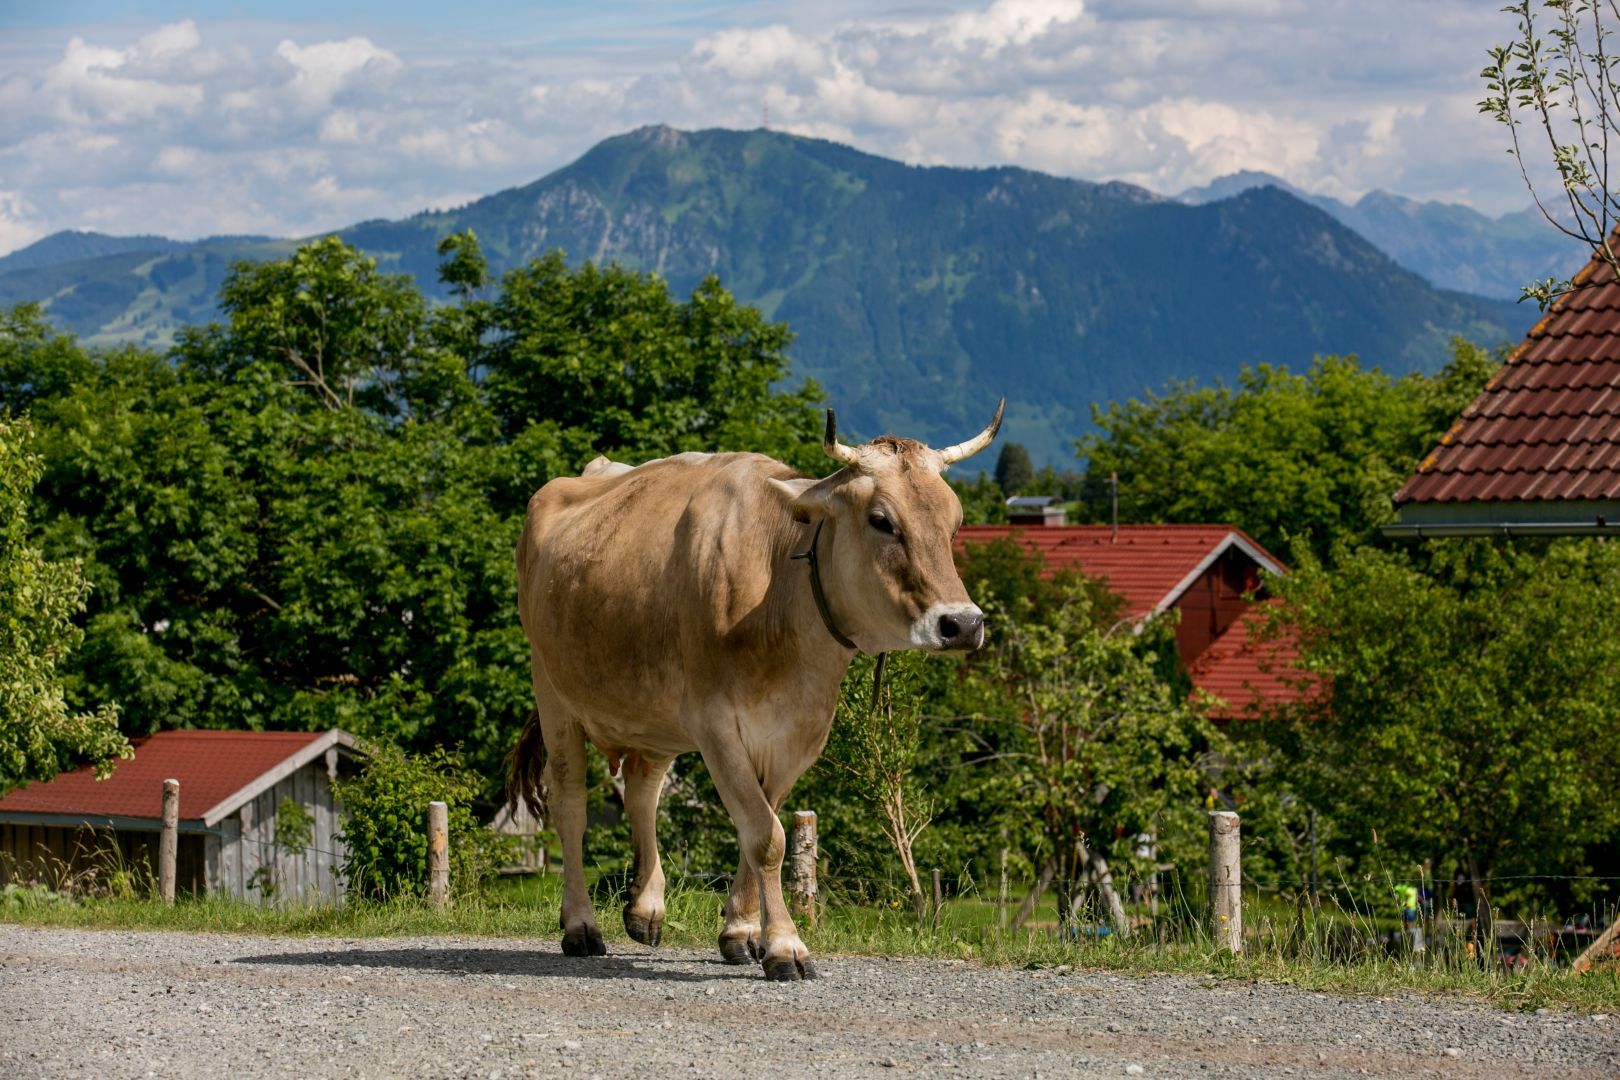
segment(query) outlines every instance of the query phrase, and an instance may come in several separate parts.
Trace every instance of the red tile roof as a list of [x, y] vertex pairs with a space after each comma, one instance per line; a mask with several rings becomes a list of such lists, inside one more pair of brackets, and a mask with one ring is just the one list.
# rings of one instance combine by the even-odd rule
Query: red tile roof
[[1397, 506], [1420, 503], [1598, 500], [1620, 498], [1620, 284], [1608, 265], [1595, 258], [1574, 280], [1578, 288], [1558, 299], [1394, 497]]
[[197, 820], [260, 777], [333, 733], [202, 731], [165, 731], [135, 742], [135, 757], [118, 762], [108, 779], [97, 782], [90, 767], [65, 772], [48, 781], [36, 782], [0, 798], [0, 814], [11, 813], [160, 819], [163, 780], [173, 778], [180, 782], [180, 819]]
[[[1259, 612], [1253, 610], [1233, 622], [1189, 667], [1188, 673], [1196, 691], [1212, 700], [1207, 712], [1217, 719], [1248, 720], [1260, 718], [1267, 709], [1298, 702], [1308, 694], [1310, 684], [1301, 685], [1301, 673], [1292, 668], [1299, 655], [1294, 640], [1285, 636], [1263, 641], [1258, 632], [1262, 620]], [[1269, 604], [1280, 602], [1274, 599], [1262, 602]]]
[[1141, 617], [1169, 604], [1178, 590], [1188, 584], [1190, 576], [1231, 542], [1248, 547], [1268, 569], [1279, 570], [1282, 564], [1240, 530], [1225, 525], [1121, 525], [1116, 538], [1113, 528], [1105, 525], [1047, 526], [968, 525], [961, 528], [954, 543], [959, 552], [968, 544], [984, 544], [1012, 535], [1027, 551], [1041, 555], [1046, 571], [1074, 570], [1105, 582], [1125, 600], [1127, 617]]

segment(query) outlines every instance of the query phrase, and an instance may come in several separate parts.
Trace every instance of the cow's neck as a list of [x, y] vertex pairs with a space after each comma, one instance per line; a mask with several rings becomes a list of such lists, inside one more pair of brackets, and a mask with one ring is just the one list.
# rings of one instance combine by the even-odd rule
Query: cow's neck
[[[775, 583], [781, 599], [780, 607], [786, 628], [796, 640], [802, 660], [819, 670], [835, 672], [840, 681], [858, 648], [839, 624], [832, 608], [838, 604], [838, 598], [825, 579], [821, 580], [824, 602], [828, 609], [824, 617], [817, 602], [808, 558], [804, 557], [811, 549], [816, 551], [818, 564], [826, 559], [828, 544], [828, 536], [822, 535], [813, 549], [812, 542], [818, 540], [817, 530], [794, 527], [790, 532], [777, 560], [778, 570]], [[839, 633], [847, 636], [841, 641], [830, 629], [839, 625]]]
[[829, 635], [842, 647], [849, 650], [855, 650], [859, 647], [840, 628], [831, 611], [820, 569], [818, 554], [818, 546], [825, 520], [817, 521], [807, 546], [801, 551], [790, 557], [794, 560], [803, 560], [807, 565], [811, 594], [818, 614]]

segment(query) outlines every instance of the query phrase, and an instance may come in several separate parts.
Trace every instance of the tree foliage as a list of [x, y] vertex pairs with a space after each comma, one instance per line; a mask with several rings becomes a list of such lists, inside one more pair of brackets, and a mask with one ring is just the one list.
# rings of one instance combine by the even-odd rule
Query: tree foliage
[[[1620, 11], [1611, 0], [1516, 0], [1502, 9], [1516, 17], [1515, 35], [1507, 44], [1489, 49], [1490, 62], [1481, 73], [1488, 89], [1479, 110], [1507, 127], [1511, 152], [1536, 205], [1547, 222], [1620, 273], [1620, 258], [1611, 232], [1620, 218], [1620, 191], [1610, 189], [1609, 147], [1620, 131], [1615, 102], [1620, 101], [1620, 74], [1612, 41]], [[1551, 277], [1522, 286], [1523, 299], [1535, 299], [1544, 311], [1560, 295], [1578, 286], [1568, 277]], [[1556, 193], [1546, 194], [1537, 182], [1538, 175], [1556, 180]], [[1522, 129], [1528, 124], [1532, 130], [1527, 140]]]
[[333, 726], [416, 750], [460, 744], [493, 793], [500, 761], [532, 703], [525, 641], [517, 622], [512, 554], [526, 501], [540, 485], [605, 451], [634, 462], [677, 450], [774, 449], [807, 465], [820, 463], [815, 387], [784, 390], [786, 330], [741, 307], [713, 281], [683, 302], [669, 297], [661, 280], [615, 267], [569, 270], [557, 256], [510, 275], [495, 298], [483, 297], [476, 239], [461, 233], [447, 249], [446, 274], [465, 287], [459, 304], [431, 308], [413, 283], [333, 239], [315, 241], [280, 262], [237, 265], [221, 290], [222, 322], [186, 331], [169, 357], [131, 348], [92, 352], [50, 331], [37, 309], [13, 310], [0, 329], [0, 405], [31, 410], [46, 466], [39, 489], [44, 547], [82, 560], [91, 584], [84, 645], [68, 663], [74, 707], [120, 702], [124, 731], [137, 735], [168, 727], [320, 729]]
[[994, 471], [995, 481], [1005, 498], [1028, 493], [1035, 479], [1035, 471], [1027, 449], [1021, 443], [1005, 442], [1000, 449]]
[[499, 870], [504, 860], [507, 840], [479, 823], [473, 805], [482, 796], [483, 780], [467, 771], [459, 755], [439, 747], [422, 755], [410, 755], [390, 746], [374, 746], [356, 778], [336, 783], [334, 792], [344, 805], [345, 819], [341, 835], [346, 850], [343, 871], [350, 897], [379, 901], [423, 895], [427, 884], [428, 838], [426, 816], [429, 801], [444, 801], [447, 805], [451, 896], [463, 896], [480, 891]]
[[[1099, 431], [1076, 444], [1093, 479], [1118, 472], [1122, 522], [1214, 522], [1236, 524], [1274, 552], [1286, 552], [1294, 540], [1326, 559], [1336, 541], [1363, 542], [1373, 538], [1375, 527], [1391, 519], [1390, 497], [1478, 391], [1500, 360], [1459, 339], [1453, 342], [1453, 358], [1437, 376], [1413, 375], [1395, 379], [1350, 357], [1318, 357], [1303, 375], [1269, 365], [1245, 368], [1235, 386], [1180, 384], [1165, 392], [1095, 410]], [[1088, 484], [1088, 498], [1106, 498], [1104, 483]], [[1105, 504], [1090, 511], [1094, 519], [1107, 520]]]
[[1064, 900], [1059, 914], [1069, 918], [1084, 878], [1106, 883], [1110, 866], [1133, 866], [1139, 833], [1153, 833], [1174, 848], [1195, 833], [1199, 794], [1207, 782], [1207, 771], [1224, 742], [1165, 677], [1162, 653], [1175, 650], [1172, 624], [1160, 619], [1143, 625], [1114, 618], [1117, 609], [1095, 584], [1078, 578], [1046, 583], [1036, 589], [984, 594], [996, 617], [998, 643], [968, 663], [960, 698], [979, 718], [976, 736], [983, 760], [995, 764], [986, 773], [987, 795], [1014, 809], [1010, 834], [1032, 857], [1032, 865], [1050, 864]]
[[662, 279], [615, 266], [569, 269], [561, 253], [554, 252], [504, 277], [500, 298], [491, 306], [485, 345], [473, 362], [488, 373], [485, 386], [490, 407], [505, 434], [514, 436], [538, 417], [588, 434], [603, 453], [655, 456], [691, 450], [747, 449], [769, 454], [811, 471], [825, 466], [818, 442], [821, 420], [813, 408], [822, 396], [812, 382], [787, 391], [775, 388], [789, 373], [784, 351], [791, 337], [785, 325], [766, 321], [755, 309], [739, 305], [712, 275], [700, 283], [686, 302], [675, 302]]
[[856, 798], [879, 813], [881, 830], [899, 861], [906, 878], [913, 912], [920, 922], [926, 914], [914, 853], [915, 842], [930, 822], [931, 810], [928, 794], [920, 788], [917, 767], [925, 744], [925, 708], [929, 698], [924, 670], [929, 658], [917, 652], [898, 652], [887, 657], [881, 684], [875, 678], [875, 662], [860, 656], [845, 679], [825, 755], [826, 762], [844, 775]]
[[117, 758], [129, 756], [129, 744], [118, 731], [116, 709], [108, 703], [87, 711], [71, 708], [66, 701], [59, 668], [81, 636], [71, 619], [83, 608], [88, 587], [73, 561], [44, 559], [29, 533], [28, 499], [43, 465], [32, 449], [29, 423], [0, 416], [0, 793], [24, 781], [50, 778], [66, 765], [87, 761], [105, 776]]
[[1613, 834], [1620, 820], [1612, 794], [1620, 782], [1620, 754], [1613, 745], [1614, 703], [1620, 695], [1620, 644], [1608, 623], [1620, 596], [1620, 549], [1584, 541], [1518, 545], [1482, 540], [1435, 541], [1425, 567], [1406, 553], [1364, 548], [1344, 555], [1332, 571], [1312, 559], [1272, 586], [1286, 601], [1276, 618], [1299, 642], [1302, 669], [1322, 680], [1327, 693], [1309, 695], [1291, 722], [1275, 734], [1286, 781], [1333, 822], [1336, 851], [1406, 872], [1427, 857], [1437, 868], [1458, 862], [1471, 879], [1576, 869], [1589, 845]]

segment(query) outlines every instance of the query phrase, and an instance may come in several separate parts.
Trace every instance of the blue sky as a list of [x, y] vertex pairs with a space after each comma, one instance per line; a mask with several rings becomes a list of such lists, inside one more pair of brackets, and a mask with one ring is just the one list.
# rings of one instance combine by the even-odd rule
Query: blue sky
[[748, 3], [603, 0], [597, 4], [377, 1], [0, 0], [0, 253], [64, 227], [193, 237], [228, 231], [304, 235], [358, 220], [453, 204], [534, 179], [568, 162], [602, 138], [654, 121], [686, 128], [770, 126], [845, 142], [876, 153], [924, 164], [1016, 164], [1083, 179], [1123, 179], [1169, 194], [1245, 167], [1273, 172], [1303, 188], [1353, 199], [1373, 187], [1503, 212], [1529, 203], [1496, 128], [1475, 111], [1486, 48], [1511, 33], [1509, 16], [1473, 0], [1004, 0]]

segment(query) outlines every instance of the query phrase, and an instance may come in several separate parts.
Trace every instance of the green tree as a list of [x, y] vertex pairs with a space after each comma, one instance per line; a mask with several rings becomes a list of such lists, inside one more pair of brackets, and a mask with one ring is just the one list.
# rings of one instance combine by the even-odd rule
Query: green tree
[[426, 314], [425, 302], [407, 274], [379, 274], [375, 262], [333, 236], [307, 243], [286, 259], [260, 263], [235, 263], [221, 288], [220, 305], [229, 318], [225, 347], [182, 349], [193, 362], [206, 356], [214, 373], [228, 377], [251, 363], [270, 361], [283, 367], [293, 385], [305, 390], [322, 406], [334, 410], [361, 405], [394, 415], [406, 410], [405, 386], [419, 357], [418, 341]]
[[437, 254], [443, 258], [438, 274], [439, 281], [451, 288], [452, 293], [465, 303], [480, 294], [489, 284], [490, 278], [487, 260], [473, 230], [469, 228], [463, 232], [445, 236], [436, 247]]
[[1021, 443], [1007, 442], [1001, 447], [994, 471], [994, 480], [1005, 498], [1021, 494], [1029, 494], [1035, 481], [1035, 471], [1027, 450]]
[[922, 669], [930, 659], [916, 652], [899, 652], [889, 655], [881, 687], [874, 682], [874, 661], [859, 656], [845, 679], [825, 754], [826, 762], [843, 775], [858, 800], [879, 812], [880, 828], [899, 861], [908, 884], [909, 899], [919, 923], [927, 914], [914, 854], [914, 843], [931, 821], [930, 799], [920, 788], [916, 771], [924, 743], [924, 711], [928, 697]]
[[962, 506], [964, 524], [988, 524], [1005, 523], [1007, 519], [1004, 497], [1000, 488], [989, 475], [980, 472], [971, 484], [948, 476], [947, 481], [958, 496]]
[[1075, 919], [1086, 879], [1093, 882], [1119, 933], [1129, 932], [1121, 901], [1112, 884], [1113, 868], [1133, 866], [1138, 834], [1151, 833], [1172, 848], [1196, 832], [1200, 795], [1213, 757], [1224, 744], [1212, 726], [1192, 710], [1161, 674], [1159, 652], [1174, 649], [1173, 629], [1163, 621], [1140, 625], [1099, 619], [1092, 586], [1076, 580], [1058, 587], [1052, 607], [1039, 619], [1027, 599], [998, 619], [998, 643], [968, 667], [964, 697], [975, 702], [983, 723], [984, 758], [997, 763], [990, 782], [1028, 825], [1020, 837], [1043, 870], [1040, 880], [1058, 883], [1060, 918]]
[[[814, 388], [783, 391], [785, 334], [714, 286], [677, 305], [655, 278], [549, 263], [547, 288], [585, 304], [578, 327], [539, 318], [558, 298], [506, 306], [536, 319], [489, 330], [504, 297], [475, 297], [476, 239], [456, 236], [447, 272], [469, 287], [463, 302], [429, 311], [409, 278], [378, 273], [374, 263], [333, 239], [317, 241], [279, 262], [235, 267], [221, 295], [224, 322], [187, 331], [170, 357], [135, 348], [92, 351], [50, 331], [36, 309], [15, 309], [0, 326], [0, 405], [28, 404], [39, 428], [45, 471], [39, 487], [42, 545], [52, 556], [79, 558], [92, 585], [82, 646], [68, 661], [70, 705], [118, 700], [125, 732], [139, 734], [170, 726], [305, 729], [336, 726], [415, 751], [459, 743], [493, 795], [500, 761], [532, 704], [525, 640], [517, 623], [511, 555], [528, 497], [551, 477], [576, 471], [602, 448], [636, 461], [678, 449], [764, 448], [824, 468]], [[620, 403], [652, 397], [668, 422], [611, 407], [595, 422], [589, 379], [556, 382], [577, 397], [503, 397], [495, 368], [469, 366], [521, 347], [556, 359], [608, 337], [629, 350]], [[592, 307], [607, 277], [637, 296], [626, 308]], [[611, 327], [614, 309], [636, 328]], [[692, 365], [691, 378], [659, 365]], [[535, 283], [518, 275], [519, 294]]]
[[492, 313], [486, 347], [474, 366], [489, 373], [484, 385], [491, 408], [508, 437], [516, 437], [530, 424], [545, 418], [564, 428], [588, 432], [599, 452], [640, 459], [691, 450], [751, 450], [769, 454], [809, 472], [825, 471], [827, 463], [819, 448], [823, 417], [816, 407], [823, 395], [811, 381], [787, 392], [775, 388], [788, 377], [786, 325], [766, 321], [757, 310], [738, 304], [713, 276], [702, 282], [684, 303], [673, 300], [663, 279], [613, 265], [572, 270], [556, 251], [506, 275]]
[[1243, 369], [1236, 386], [1180, 384], [1165, 392], [1095, 410], [1099, 431], [1076, 444], [1088, 466], [1092, 519], [1107, 521], [1106, 480], [1111, 471], [1119, 474], [1120, 518], [1127, 522], [1217, 522], [1238, 525], [1274, 552], [1284, 552], [1295, 539], [1325, 559], [1336, 541], [1373, 540], [1377, 526], [1391, 519], [1390, 497], [1483, 385], [1501, 359], [1457, 339], [1451, 360], [1437, 376], [1412, 375], [1395, 379], [1350, 357], [1319, 357], [1303, 375], [1268, 365]]
[[118, 731], [116, 707], [108, 703], [87, 712], [71, 709], [66, 701], [58, 667], [81, 637], [71, 618], [83, 608], [88, 585], [73, 562], [47, 560], [30, 541], [27, 500], [41, 472], [41, 460], [32, 450], [29, 422], [0, 417], [0, 793], [27, 780], [52, 778], [64, 767], [79, 760], [89, 761], [103, 777], [117, 758], [130, 756], [129, 744]]
[[1273, 733], [1286, 782], [1332, 820], [1339, 854], [1403, 874], [1426, 858], [1437, 867], [1459, 865], [1482, 886], [1497, 874], [1571, 874], [1589, 845], [1612, 835], [1620, 819], [1613, 793], [1620, 781], [1620, 757], [1614, 746], [1615, 703], [1620, 697], [1620, 644], [1608, 623], [1620, 596], [1620, 551], [1609, 545], [1564, 540], [1548, 546], [1475, 540], [1434, 541], [1421, 568], [1414, 553], [1363, 548], [1343, 555], [1331, 572], [1312, 558], [1271, 587], [1288, 602], [1276, 610], [1277, 627], [1298, 640], [1302, 666], [1326, 691], [1308, 696], [1290, 721]]

